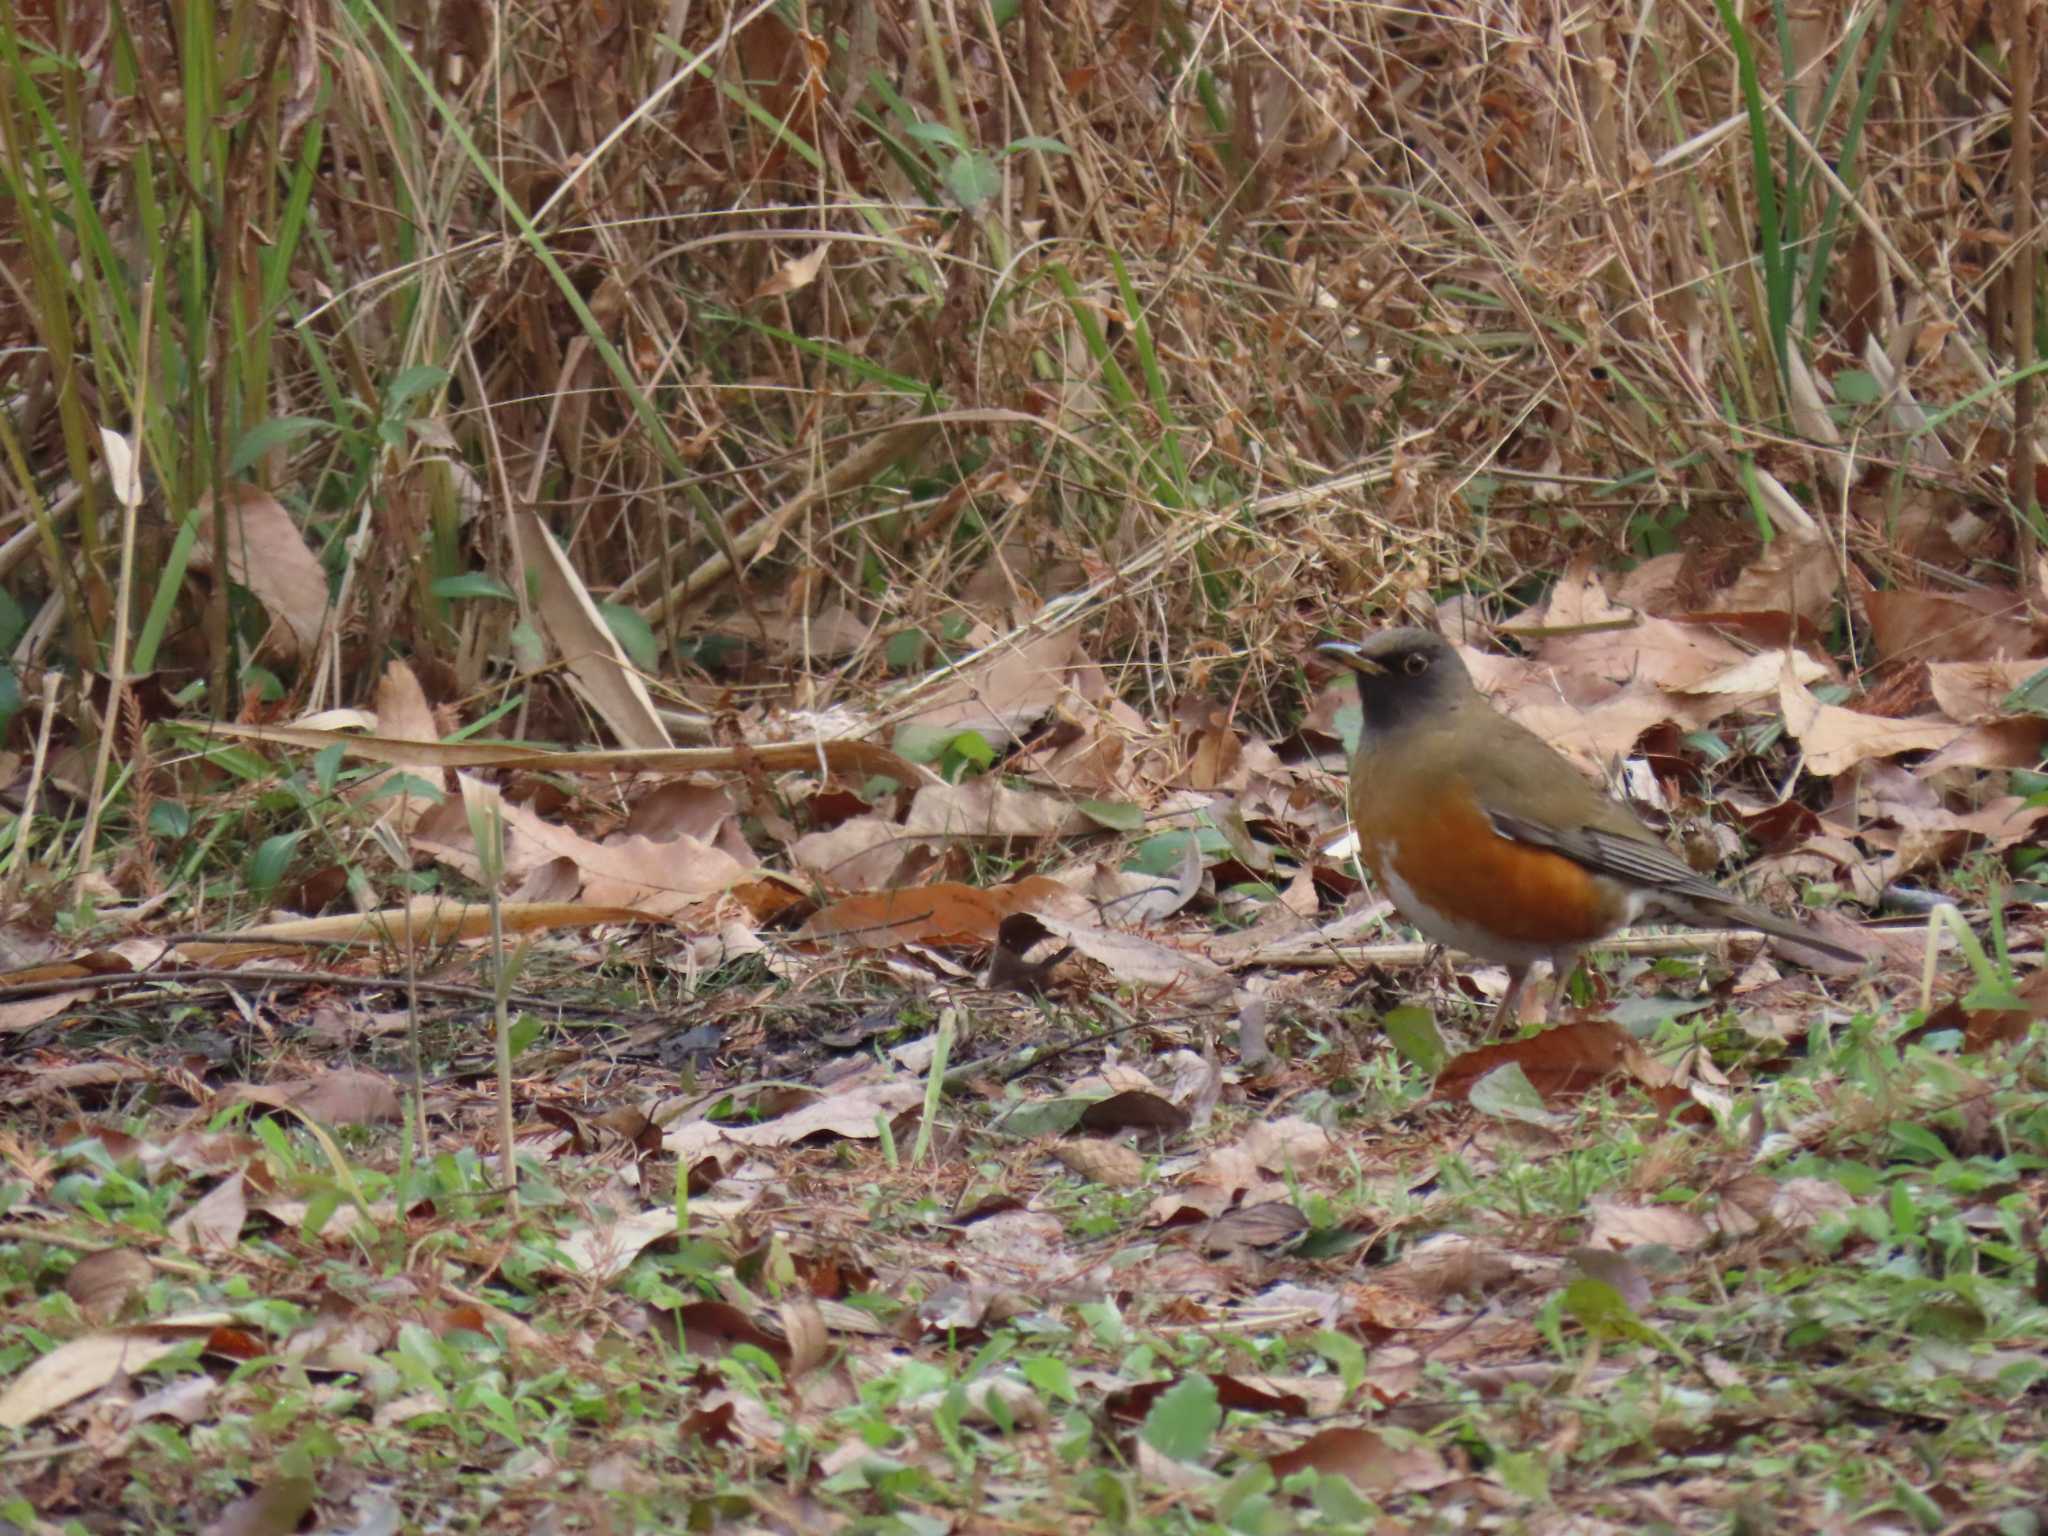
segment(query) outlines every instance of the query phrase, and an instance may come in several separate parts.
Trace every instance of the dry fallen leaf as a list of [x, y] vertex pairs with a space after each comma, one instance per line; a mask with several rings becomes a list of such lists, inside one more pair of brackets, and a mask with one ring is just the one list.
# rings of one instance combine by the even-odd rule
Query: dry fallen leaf
[[1478, 1080], [1498, 1068], [1511, 1064], [1519, 1067], [1547, 1102], [1582, 1094], [1614, 1077], [1623, 1075], [1649, 1088], [1668, 1086], [1671, 1073], [1650, 1057], [1627, 1031], [1610, 1019], [1599, 1018], [1560, 1025], [1529, 1037], [1475, 1049], [1455, 1057], [1440, 1071], [1435, 1088], [1439, 1098], [1464, 1099]]
[[[329, 595], [327, 575], [289, 512], [274, 497], [254, 485], [231, 484], [226, 498], [229, 541], [227, 556], [232, 579], [253, 594], [283, 627], [275, 631], [288, 658], [312, 652], [326, 622]], [[194, 547], [193, 566], [205, 569], [212, 545], [204, 540]]]
[[994, 943], [1003, 919], [1025, 912], [1039, 914], [1056, 905], [1071, 905], [1075, 899], [1065, 887], [1045, 876], [1030, 876], [1009, 884], [990, 888], [944, 883], [857, 894], [818, 911], [804, 924], [798, 936], [810, 939], [839, 938], [871, 949], [907, 944]]
[[243, 1084], [230, 1091], [230, 1098], [280, 1109], [289, 1108], [328, 1125], [366, 1124], [400, 1119], [401, 1103], [396, 1082], [380, 1074], [351, 1069], [333, 1069], [310, 1079], [282, 1080], [263, 1085]]
[[1823, 703], [1805, 686], [1788, 675], [1780, 682], [1780, 701], [1787, 729], [1805, 751], [1805, 769], [1822, 777], [1835, 775], [1869, 758], [1942, 748], [1958, 737], [1958, 727], [1946, 721], [1888, 718]]

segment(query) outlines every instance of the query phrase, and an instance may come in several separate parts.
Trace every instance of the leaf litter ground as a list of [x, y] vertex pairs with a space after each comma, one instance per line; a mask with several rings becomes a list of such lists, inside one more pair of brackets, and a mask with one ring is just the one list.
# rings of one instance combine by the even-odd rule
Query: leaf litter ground
[[[1815, 652], [1740, 618], [1743, 578], [1704, 608], [1662, 608], [1648, 566], [1617, 591], [1577, 568], [1511, 630], [1523, 653], [1468, 652], [1483, 687], [1627, 791], [1709, 864], [1752, 841], [1763, 895], [1795, 900], [1871, 963], [1820, 976], [1726, 936], [1639, 935], [1513, 1040], [1476, 1037], [1499, 975], [1422, 963], [1341, 853], [1341, 691], [1308, 696], [1300, 730], [1276, 740], [1209, 706], [1148, 721], [1068, 639], [960, 679], [878, 745], [779, 741], [775, 717], [750, 722], [750, 746], [689, 757], [452, 747], [401, 666], [370, 717], [259, 732], [281, 753], [345, 741], [362, 814], [459, 881], [480, 871], [457, 776], [503, 816], [522, 1197], [515, 1216], [496, 1186], [487, 909], [443, 898], [371, 915], [279, 919], [225, 936], [129, 935], [10, 974], [0, 1197], [0, 1516], [25, 1529], [918, 1529], [1730, 1529], [2020, 1529], [2040, 1512], [2044, 1298], [2038, 984], [2017, 982], [2011, 956], [2040, 949], [2036, 913], [2003, 906], [1987, 955], [1938, 923], [1870, 924], [1861, 913], [2030, 839], [2040, 807], [2010, 791], [2011, 754], [2039, 749], [2039, 720], [2011, 700], [2042, 664], [1942, 651], [1919, 702], [1875, 708]], [[1698, 799], [1704, 734], [1725, 748]]]

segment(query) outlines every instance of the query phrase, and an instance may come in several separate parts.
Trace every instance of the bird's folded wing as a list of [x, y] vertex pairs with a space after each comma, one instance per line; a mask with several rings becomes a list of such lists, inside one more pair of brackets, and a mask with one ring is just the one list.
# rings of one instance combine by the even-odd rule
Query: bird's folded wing
[[1701, 877], [1662, 844], [1589, 826], [1559, 828], [1488, 808], [1489, 818], [1503, 837], [1558, 853], [1593, 871], [1637, 886], [1652, 887], [1673, 897], [1697, 899], [1724, 905], [1732, 903], [1731, 894]]
[[1815, 935], [1801, 924], [1741, 901], [1727, 890], [1703, 878], [1661, 844], [1595, 827], [1558, 828], [1489, 809], [1488, 816], [1501, 836], [1555, 852], [1591, 870], [1653, 892], [1653, 904], [1690, 921], [1715, 926], [1741, 925], [1773, 934], [1850, 963], [1861, 962], [1861, 953]]

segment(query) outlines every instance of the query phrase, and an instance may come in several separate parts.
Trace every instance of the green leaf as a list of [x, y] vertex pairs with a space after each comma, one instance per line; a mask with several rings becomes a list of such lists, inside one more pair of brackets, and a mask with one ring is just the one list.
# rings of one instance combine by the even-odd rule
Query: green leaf
[[323, 795], [333, 793], [345, 758], [345, 744], [336, 742], [320, 750], [313, 760], [315, 783]]
[[1203, 827], [1192, 831], [1184, 829], [1156, 834], [1138, 843], [1123, 866], [1128, 871], [1160, 877], [1179, 873], [1188, 841], [1192, 836], [1204, 860], [1226, 856], [1230, 851], [1228, 841], [1214, 828]]
[[1495, 1117], [1548, 1128], [1561, 1124], [1560, 1117], [1552, 1113], [1519, 1065], [1511, 1062], [1485, 1074], [1474, 1083], [1467, 1100], [1476, 1109]]
[[885, 643], [885, 662], [892, 671], [903, 672], [912, 670], [921, 665], [930, 645], [929, 637], [920, 629], [910, 629], [897, 632]]
[[285, 416], [265, 420], [245, 431], [234, 444], [229, 457], [227, 471], [232, 476], [238, 476], [274, 449], [288, 444], [310, 433], [328, 427], [329, 423], [316, 418], [301, 416]]
[[600, 602], [597, 606], [601, 617], [632, 663], [643, 672], [653, 672], [658, 665], [660, 649], [656, 636], [644, 616], [631, 606], [610, 602]]
[[1356, 1391], [1365, 1382], [1367, 1363], [1363, 1346], [1352, 1336], [1332, 1330], [1323, 1330], [1313, 1335], [1309, 1342], [1314, 1349], [1337, 1368], [1347, 1396]]
[[524, 1053], [544, 1032], [545, 1024], [540, 1018], [528, 1013], [521, 1013], [512, 1023], [507, 1037], [511, 1055], [515, 1058]]
[[405, 407], [415, 396], [439, 387], [453, 376], [448, 369], [432, 365], [417, 365], [400, 372], [392, 381], [385, 393], [383, 404], [383, 415], [386, 422], [398, 420], [403, 416]]
[[993, 1128], [1005, 1136], [1025, 1140], [1063, 1134], [1074, 1129], [1095, 1099], [1075, 1096], [1021, 1100], [997, 1116]]
[[178, 801], [158, 800], [151, 805], [148, 817], [149, 830], [153, 836], [180, 841], [190, 836], [192, 828], [192, 816], [188, 807]]
[[384, 800], [408, 797], [429, 804], [441, 804], [446, 798], [444, 790], [438, 785], [414, 773], [401, 772], [393, 774], [381, 782], [364, 797], [362, 803], [368, 804]]
[[10, 592], [0, 587], [0, 651], [12, 651], [26, 629], [27, 619], [22, 607]]
[[1433, 1078], [1439, 1073], [1448, 1057], [1448, 1051], [1433, 1017], [1427, 1009], [1411, 1005], [1391, 1009], [1380, 1022], [1399, 1054], [1426, 1075]]
[[1000, 173], [988, 157], [977, 151], [957, 156], [947, 168], [944, 179], [948, 191], [966, 209], [975, 210], [990, 202], [1000, 191], [1002, 182]]
[[897, 755], [917, 764], [930, 764], [942, 757], [958, 733], [955, 728], [911, 723], [898, 727], [891, 746]]
[[1508, 1491], [1526, 1503], [1547, 1504], [1550, 1499], [1547, 1459], [1535, 1452], [1509, 1452], [1503, 1451], [1495, 1459], [1490, 1470]]
[[1172, 1459], [1187, 1462], [1198, 1462], [1206, 1453], [1223, 1417], [1216, 1386], [1205, 1374], [1184, 1376], [1155, 1400], [1141, 1428], [1141, 1436], [1155, 1451]]
[[1606, 1282], [1582, 1275], [1574, 1279], [1565, 1289], [1562, 1300], [1565, 1311], [1590, 1332], [1627, 1337], [1641, 1330], [1643, 1325], [1617, 1288]]
[[485, 572], [469, 572], [436, 579], [429, 588], [434, 596], [447, 600], [490, 598], [511, 601], [514, 594], [502, 583]]
[[935, 122], [918, 122], [910, 125], [904, 132], [904, 137], [914, 142], [942, 147], [958, 153], [964, 152], [966, 147], [959, 134], [948, 125]]
[[1003, 151], [1006, 155], [1029, 151], [1062, 154], [1070, 154], [1072, 150], [1059, 139], [1040, 135], [1026, 135], [1010, 142]]
[[1046, 1355], [1025, 1357], [1018, 1362], [1020, 1373], [1039, 1395], [1049, 1400], [1077, 1404], [1080, 1400], [1067, 1363], [1058, 1357]]
[[1836, 397], [1843, 403], [1859, 406], [1872, 406], [1882, 398], [1882, 390], [1874, 376], [1863, 370], [1849, 369], [1836, 374], [1832, 381]]
[[251, 893], [259, 902], [267, 902], [283, 879], [299, 844], [306, 834], [306, 828], [295, 832], [273, 835], [260, 843], [250, 858], [247, 878]]
[[996, 749], [979, 731], [969, 730], [956, 733], [948, 743], [941, 766], [946, 778], [956, 780], [961, 776], [960, 770], [971, 767], [977, 771], [986, 771], [996, 760]]
[[1078, 809], [1091, 820], [1109, 830], [1130, 833], [1141, 832], [1146, 823], [1146, 816], [1142, 807], [1134, 804], [1086, 798], [1078, 803]]

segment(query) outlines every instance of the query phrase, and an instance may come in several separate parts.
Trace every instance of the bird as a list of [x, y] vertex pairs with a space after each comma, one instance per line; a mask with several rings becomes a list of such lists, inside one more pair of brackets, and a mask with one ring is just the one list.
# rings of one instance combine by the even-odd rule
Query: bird
[[1316, 651], [1355, 675], [1363, 719], [1359, 744], [1351, 762], [1348, 803], [1364, 864], [1379, 892], [1428, 939], [1508, 968], [1509, 986], [1491, 1023], [1494, 1030], [1513, 1017], [1532, 967], [1547, 958], [1561, 982], [1583, 949], [1649, 912], [1701, 929], [1751, 928], [1846, 962], [1861, 963], [1863, 956], [1742, 899], [1694, 871], [1623, 805], [1608, 796], [1544, 739], [1498, 712], [1476, 688], [1457, 649], [1435, 632], [1405, 626], [1372, 634], [1361, 643], [1326, 642]]

